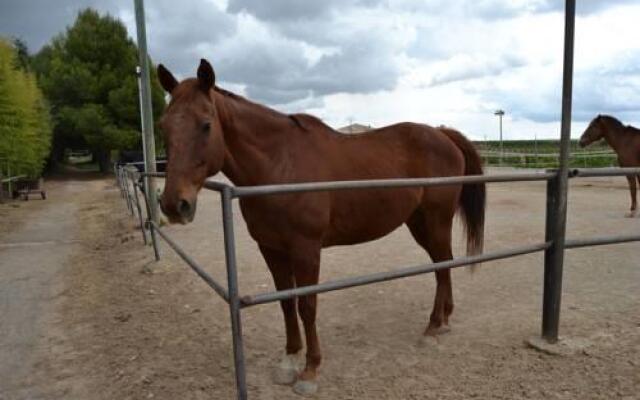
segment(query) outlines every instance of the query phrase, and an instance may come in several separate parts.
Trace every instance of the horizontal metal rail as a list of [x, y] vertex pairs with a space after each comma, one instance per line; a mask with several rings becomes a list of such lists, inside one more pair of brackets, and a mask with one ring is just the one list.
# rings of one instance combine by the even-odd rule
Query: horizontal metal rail
[[146, 177], [156, 177], [165, 178], [166, 176], [166, 172], [139, 172], [140, 175]]
[[222, 182], [210, 180], [206, 180], [204, 184], [204, 187], [208, 189], [216, 191], [221, 192], [226, 188], [235, 189], [235, 187], [231, 185]]
[[600, 177], [621, 176], [636, 175], [640, 175], [640, 168], [634, 168], [579, 168], [570, 170], [570, 177]]
[[632, 234], [630, 235], [616, 235], [588, 238], [567, 239], [565, 242], [565, 248], [570, 249], [585, 247], [605, 245], [625, 243], [629, 242], [640, 241], [640, 234]]
[[546, 181], [556, 176], [558, 172], [552, 171], [545, 172], [521, 173], [486, 175], [477, 175], [442, 177], [422, 178], [392, 179], [362, 180], [356, 180], [320, 182], [293, 183], [255, 186], [233, 186], [233, 197], [242, 197], [289, 193], [314, 191], [381, 188], [379, 189], [427, 186], [438, 186], [474, 183], [533, 181]]
[[200, 267], [196, 261], [192, 259], [189, 255], [185, 253], [183, 249], [175, 242], [153, 221], [147, 221], [152, 225], [155, 230], [169, 245], [208, 285], [228, 303], [229, 301], [229, 297], [227, 289], [222, 286], [218, 283], [206, 272]]
[[317, 293], [332, 291], [375, 283], [403, 278], [433, 272], [439, 270], [459, 267], [472, 264], [518, 256], [545, 250], [551, 246], [551, 242], [546, 242], [533, 245], [528, 245], [515, 248], [472, 256], [467, 256], [442, 262], [419, 265], [391, 271], [381, 272], [363, 276], [357, 276], [291, 289], [241, 297], [241, 306], [246, 307]]
[[1, 183], [6, 183], [16, 181], [21, 179], [26, 178], [26, 175], [18, 175], [20, 176], [15, 176], [4, 178], [1, 181]]
[[[133, 165], [131, 166], [140, 165], [144, 165], [146, 164], [143, 161], [139, 162], [127, 162], [119, 165]], [[165, 160], [156, 160], [155, 164], [165, 164], [168, 162]]]
[[[481, 157], [497, 157], [501, 156], [508, 157], [523, 157], [546, 158], [559, 158], [559, 153], [541, 153], [507, 152], [500, 153], [499, 151], [480, 151], [479, 153]], [[570, 155], [570, 158], [591, 158], [608, 157], [612, 157], [616, 156], [616, 153], [612, 151], [602, 151], [598, 152], [575, 152]]]

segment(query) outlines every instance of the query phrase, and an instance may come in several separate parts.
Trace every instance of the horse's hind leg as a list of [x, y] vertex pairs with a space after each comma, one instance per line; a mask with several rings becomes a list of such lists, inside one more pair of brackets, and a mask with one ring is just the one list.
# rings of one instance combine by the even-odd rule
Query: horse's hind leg
[[[302, 346], [301, 336], [296, 313], [296, 303], [295, 299], [288, 299], [280, 302], [285, 321], [286, 335], [286, 353], [274, 371], [273, 379], [275, 383], [288, 385], [292, 384], [296, 381], [299, 370], [297, 363], [297, 354], [301, 350]], [[277, 290], [284, 290], [293, 288], [294, 284], [294, 278], [293, 271], [289, 262], [288, 254], [259, 245], [260, 249], [272, 275]]]
[[[432, 211], [426, 213], [419, 209], [411, 217], [407, 224], [414, 238], [429, 254], [435, 263], [452, 259], [451, 236], [453, 213]], [[424, 333], [426, 335], [435, 335], [446, 332], [448, 328], [448, 320], [454, 308], [450, 269], [435, 271], [437, 285], [433, 309], [429, 319], [429, 323]]]
[[628, 180], [631, 198], [631, 205], [629, 213], [626, 214], [626, 216], [632, 218], [636, 216], [637, 210], [637, 198], [636, 181], [637, 177], [635, 176], [627, 176], [627, 180]]

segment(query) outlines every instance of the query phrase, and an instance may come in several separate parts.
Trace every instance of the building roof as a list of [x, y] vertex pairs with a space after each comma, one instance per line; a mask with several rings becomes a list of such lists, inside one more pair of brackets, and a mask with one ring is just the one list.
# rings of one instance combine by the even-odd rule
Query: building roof
[[339, 132], [348, 134], [365, 132], [373, 129], [370, 125], [366, 125], [355, 123], [342, 127], [338, 129]]

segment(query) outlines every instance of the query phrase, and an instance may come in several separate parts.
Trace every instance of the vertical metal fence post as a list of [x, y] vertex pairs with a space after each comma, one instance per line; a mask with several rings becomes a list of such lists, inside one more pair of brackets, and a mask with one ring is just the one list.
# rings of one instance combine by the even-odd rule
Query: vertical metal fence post
[[568, 166], [570, 147], [573, 68], [575, 18], [575, 0], [566, 0], [565, 7], [565, 24], [563, 74], [562, 109], [560, 153], [558, 175], [548, 187], [548, 205], [551, 201], [552, 206], [547, 215], [547, 221], [551, 226], [546, 228], [549, 239], [553, 239], [552, 245], [545, 253], [542, 335], [548, 342], [555, 343], [558, 339], [562, 284], [566, 223], [568, 184]]
[[124, 193], [122, 184], [121, 171], [121, 167], [117, 167], [117, 172], [116, 172], [118, 187], [120, 191], [121, 197], [124, 198]]
[[[149, 57], [147, 51], [147, 46], [144, 4], [143, 0], [134, 0], [134, 5], [137, 35], [137, 42], [139, 53], [140, 79], [141, 113], [143, 148], [145, 167], [145, 172], [156, 172], [155, 138], [154, 137], [154, 123], [152, 109], [151, 91], [149, 65]], [[150, 199], [150, 220], [159, 223], [159, 214], [155, 182], [153, 178], [146, 180], [145, 195]]]
[[[554, 246], [557, 242], [555, 235], [556, 230], [558, 193], [558, 175], [556, 177], [547, 181], [546, 190], [546, 210], [545, 233], [545, 241], [552, 242], [552, 246], [545, 250], [544, 255], [544, 282], [542, 328], [542, 334], [544, 338], [549, 339], [547, 335], [549, 327], [555, 325], [555, 332], [557, 332], [559, 309], [554, 308], [560, 303], [554, 301], [554, 295], [557, 294], [557, 278], [554, 273], [557, 269], [554, 263], [554, 257], [557, 250]], [[552, 336], [554, 329], [551, 329]]]
[[133, 216], [134, 214], [133, 200], [131, 194], [129, 184], [130, 172], [127, 170], [125, 170], [125, 176], [124, 183], [126, 190], [126, 194], [127, 204], [131, 215]]
[[121, 195], [123, 199], [127, 199], [125, 197], [126, 195], [124, 186], [123, 169], [124, 168], [120, 168], [119, 172], [119, 176], [120, 184]]
[[247, 400], [247, 394], [242, 332], [241, 326], [240, 303], [237, 275], [234, 232], [233, 225], [233, 217], [231, 189], [227, 187], [221, 193], [225, 255], [227, 271], [230, 315], [232, 332], [233, 347], [237, 392], [237, 398], [240, 400]]
[[144, 198], [145, 206], [147, 214], [147, 219], [146, 221], [148, 226], [151, 239], [152, 246], [154, 251], [155, 260], [158, 261], [160, 260], [160, 256], [157, 241], [155, 229], [151, 219], [151, 211], [149, 203], [149, 199], [146, 192], [148, 191], [149, 186], [145, 181], [150, 178], [146, 175], [144, 176], [145, 182], [145, 189]]
[[140, 227], [143, 238], [143, 241], [145, 245], [147, 244], [147, 240], [143, 218], [139, 199], [137, 183], [137, 180], [132, 177], [132, 181], [134, 190], [134, 195], [136, 206], [137, 213]]

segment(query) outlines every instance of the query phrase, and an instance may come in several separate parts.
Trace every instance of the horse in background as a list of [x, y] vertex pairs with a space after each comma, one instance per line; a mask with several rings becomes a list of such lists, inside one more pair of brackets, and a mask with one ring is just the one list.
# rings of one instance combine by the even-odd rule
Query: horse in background
[[[217, 87], [213, 67], [203, 58], [197, 71], [197, 77], [178, 82], [164, 66], [158, 65], [158, 76], [162, 86], [172, 96], [161, 120], [168, 156], [165, 185], [161, 200], [161, 208], [171, 223], [190, 223], [195, 216], [197, 196], [207, 178], [221, 171], [237, 186], [310, 182], [403, 178], [418, 178], [483, 174], [481, 160], [474, 146], [457, 130], [412, 123], [401, 123], [355, 135], [340, 134], [315, 117], [304, 114], [284, 114]], [[418, 245], [424, 248], [435, 263], [452, 259], [452, 226], [455, 214], [459, 210], [466, 229], [468, 254], [480, 252], [483, 244], [485, 205], [485, 183], [440, 186], [309, 192], [240, 198], [240, 207], [251, 237], [257, 242], [278, 290], [317, 284], [319, 280], [321, 249], [329, 246], [354, 244], [379, 239], [405, 223]], [[286, 333], [285, 354], [274, 375], [277, 383], [294, 384], [294, 392], [311, 395], [317, 388], [316, 379], [322, 356], [316, 326], [317, 294], [281, 301]], [[424, 335], [435, 335], [445, 331], [454, 306], [450, 269], [435, 272], [437, 286], [433, 308]], [[303, 346], [296, 311], [303, 323], [307, 349], [305, 368], [299, 372], [296, 358]]]
[[[590, 122], [590, 123], [580, 139], [579, 144], [583, 148], [599, 140], [604, 139], [607, 143], [616, 153], [618, 157], [618, 162], [621, 167], [640, 167], [640, 130], [630, 125], [623, 125], [617, 118], [607, 115], [599, 115]], [[629, 211], [626, 216], [632, 218], [638, 214], [637, 207], [637, 183], [640, 184], [640, 175], [631, 175], [626, 177], [628, 181], [631, 198], [631, 206]]]

